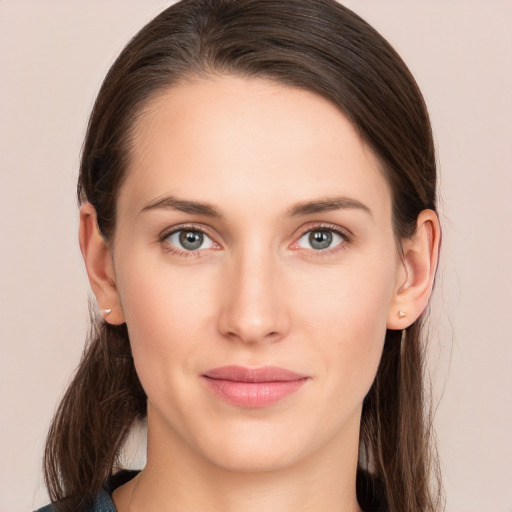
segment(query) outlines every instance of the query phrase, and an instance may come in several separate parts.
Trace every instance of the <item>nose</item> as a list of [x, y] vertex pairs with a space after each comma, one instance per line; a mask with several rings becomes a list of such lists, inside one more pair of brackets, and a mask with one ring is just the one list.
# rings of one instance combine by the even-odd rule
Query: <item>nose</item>
[[228, 271], [228, 279], [223, 284], [221, 307], [219, 318], [219, 331], [227, 338], [249, 344], [257, 344], [262, 342], [273, 343], [278, 341], [287, 336], [290, 326], [290, 319], [285, 297], [286, 291], [283, 286], [283, 277], [278, 265], [269, 254], [259, 254], [243, 257], [232, 263]]

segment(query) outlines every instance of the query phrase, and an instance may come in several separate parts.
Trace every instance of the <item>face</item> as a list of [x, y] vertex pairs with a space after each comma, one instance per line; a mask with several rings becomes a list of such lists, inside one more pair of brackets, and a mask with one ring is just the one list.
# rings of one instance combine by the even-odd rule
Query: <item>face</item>
[[228, 468], [247, 471], [285, 467], [325, 454], [345, 450], [357, 457], [357, 442], [362, 402], [375, 376], [383, 347], [389, 309], [397, 284], [400, 262], [393, 233], [390, 192], [376, 158], [358, 136], [350, 122], [331, 103], [317, 95], [264, 80], [218, 77], [181, 84], [154, 98], [138, 122], [128, 174], [119, 194], [113, 257], [119, 301], [129, 330], [136, 369], [148, 397], [149, 461], [152, 443]]

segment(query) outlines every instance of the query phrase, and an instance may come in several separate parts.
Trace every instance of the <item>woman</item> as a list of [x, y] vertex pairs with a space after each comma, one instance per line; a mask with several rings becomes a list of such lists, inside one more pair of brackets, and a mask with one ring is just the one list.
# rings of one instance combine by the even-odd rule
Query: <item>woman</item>
[[[423, 397], [421, 323], [434, 284], [441, 230], [436, 213], [436, 171], [431, 129], [422, 96], [404, 63], [379, 34], [349, 10], [331, 0], [183, 0], [161, 13], [126, 46], [106, 77], [91, 115], [83, 151], [78, 188], [80, 207], [80, 246], [101, 316], [94, 324], [84, 357], [51, 425], [45, 457], [46, 482], [56, 510], [111, 511], [290, 511], [434, 511], [439, 495], [430, 489], [430, 424]], [[148, 422], [147, 464], [141, 472], [119, 471], [117, 460], [128, 433], [138, 420]]]

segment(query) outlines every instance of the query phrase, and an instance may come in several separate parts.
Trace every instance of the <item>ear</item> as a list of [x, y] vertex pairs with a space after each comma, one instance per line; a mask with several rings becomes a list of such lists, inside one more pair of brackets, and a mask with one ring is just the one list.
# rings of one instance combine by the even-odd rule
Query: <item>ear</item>
[[80, 209], [79, 239], [80, 247], [85, 264], [91, 287], [96, 298], [100, 310], [111, 310], [108, 314], [103, 313], [104, 318], [109, 324], [118, 325], [125, 322], [124, 315], [121, 307], [117, 288], [113, 262], [110, 247], [99, 231], [95, 208], [88, 202], [82, 205]]
[[400, 267], [397, 276], [397, 282], [388, 313], [387, 324], [387, 329], [401, 330], [406, 328], [416, 321], [426, 308], [432, 291], [438, 260], [441, 236], [441, 231], [439, 221], [435, 212], [431, 210], [423, 210], [418, 217], [416, 231], [412, 237], [404, 240], [402, 244], [402, 257]]

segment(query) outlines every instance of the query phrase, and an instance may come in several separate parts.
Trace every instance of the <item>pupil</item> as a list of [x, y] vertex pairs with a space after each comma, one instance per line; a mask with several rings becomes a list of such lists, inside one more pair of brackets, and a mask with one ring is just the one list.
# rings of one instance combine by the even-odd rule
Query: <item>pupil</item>
[[331, 245], [332, 241], [332, 233], [328, 231], [315, 231], [310, 233], [309, 238], [310, 243], [313, 248], [317, 250], [326, 249]]
[[184, 231], [180, 233], [179, 239], [180, 243], [185, 249], [189, 250], [193, 250], [197, 249], [202, 245], [203, 239], [203, 235], [201, 232], [189, 231]]

